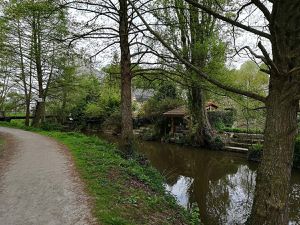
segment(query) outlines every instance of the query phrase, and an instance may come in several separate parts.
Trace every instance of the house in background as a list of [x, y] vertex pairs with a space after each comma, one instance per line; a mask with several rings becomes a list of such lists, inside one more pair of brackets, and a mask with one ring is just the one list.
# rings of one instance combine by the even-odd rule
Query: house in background
[[155, 93], [154, 89], [134, 89], [132, 93], [132, 98], [133, 102], [138, 102], [136, 103], [142, 104], [148, 100], [152, 97], [153, 97]]
[[211, 102], [207, 102], [206, 106], [206, 110], [209, 111], [214, 111], [218, 109], [219, 108], [218, 105], [214, 104], [216, 103]]

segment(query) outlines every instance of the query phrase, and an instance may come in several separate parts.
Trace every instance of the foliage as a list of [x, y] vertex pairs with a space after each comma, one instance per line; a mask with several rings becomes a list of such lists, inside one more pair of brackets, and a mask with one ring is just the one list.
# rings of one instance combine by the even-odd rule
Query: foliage
[[218, 130], [222, 130], [226, 127], [232, 127], [233, 124], [235, 120], [235, 114], [236, 114], [234, 110], [230, 110], [222, 111], [218, 110], [220, 111], [210, 111], [208, 112], [208, 116], [210, 123], [214, 128]]
[[85, 115], [88, 117], [99, 117], [106, 118], [110, 116], [113, 113], [119, 110], [120, 104], [120, 92], [118, 88], [105, 83], [100, 85], [100, 90], [99, 97], [95, 102], [87, 104], [85, 111]]
[[215, 136], [211, 143], [211, 146], [210, 147], [215, 150], [222, 150], [224, 147], [224, 143], [221, 137], [220, 136], [216, 136], [216, 138]]
[[46, 122], [42, 123], [40, 128], [43, 130], [48, 131], [61, 131], [63, 130], [63, 126], [61, 124], [50, 122]]
[[182, 100], [178, 99], [174, 99], [170, 98], [163, 99], [159, 101], [153, 98], [153, 99], [148, 100], [143, 106], [140, 112], [140, 116], [146, 117], [149, 118], [158, 117], [162, 117], [162, 114], [167, 111], [170, 110], [171, 110], [182, 105], [183, 104]]
[[106, 118], [102, 125], [102, 128], [109, 130], [111, 130], [116, 134], [120, 134], [121, 132], [121, 114], [120, 110], [115, 110], [110, 116]]
[[101, 89], [99, 79], [93, 74], [77, 74], [76, 69], [71, 67], [69, 68], [65, 68], [65, 71], [61, 77], [55, 81], [55, 83], [51, 86], [50, 93], [51, 97], [47, 103], [49, 114], [58, 115], [62, 115], [67, 116], [71, 114], [73, 119], [79, 121], [83, 121], [86, 116], [86, 111], [91, 113], [92, 109], [89, 109], [90, 105], [91, 105], [97, 102], [99, 98]]
[[176, 99], [178, 96], [176, 88], [173, 83], [166, 83], [158, 88], [157, 92], [154, 97], [154, 99], [158, 101], [169, 98], [170, 99]]
[[[243, 96], [232, 94], [225, 92], [226, 98], [214, 95], [213, 94], [213, 98], [217, 98], [222, 106], [228, 108], [232, 108], [236, 109], [236, 116], [237, 126], [250, 129], [263, 129], [264, 127], [265, 117], [264, 104], [255, 100]], [[267, 96], [267, 89], [269, 80], [268, 75], [260, 71], [260, 68], [255, 63], [251, 61], [247, 61], [237, 70], [225, 71], [222, 77], [222, 81], [232, 86], [259, 94], [263, 96]], [[265, 67], [262, 64], [261, 67]]]
[[296, 139], [295, 145], [294, 160], [294, 167], [295, 167], [300, 169], [300, 135], [298, 135], [298, 137]]
[[148, 118], [154, 118], [161, 117], [163, 113], [167, 111], [175, 108], [182, 105], [184, 103], [183, 102], [179, 95], [178, 95], [176, 87], [172, 84], [168, 83], [159, 87], [157, 91], [154, 96], [147, 101], [142, 107], [139, 113], [140, 116]]
[[[263, 145], [261, 144], [255, 144], [250, 147], [248, 155], [248, 159], [252, 160], [253, 161], [260, 161], [262, 154], [263, 149]], [[298, 135], [295, 142], [294, 158], [293, 162], [293, 166], [296, 168], [300, 168], [300, 136]]]

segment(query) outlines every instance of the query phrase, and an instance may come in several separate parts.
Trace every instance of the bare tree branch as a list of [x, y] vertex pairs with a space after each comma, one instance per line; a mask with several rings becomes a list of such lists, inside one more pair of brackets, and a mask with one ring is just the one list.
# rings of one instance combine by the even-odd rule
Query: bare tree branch
[[129, 0], [129, 2], [149, 31], [151, 33], [160, 41], [163, 46], [167, 49], [179, 60], [188, 67], [195, 71], [198, 75], [218, 87], [228, 91], [246, 96], [255, 99], [259, 101], [264, 102], [266, 101], [266, 98], [262, 96], [255, 93], [250, 92], [242, 90], [239, 89], [231, 86], [229, 86], [219, 81], [212, 78], [197, 67], [193, 65], [182, 57], [182, 56], [171, 47], [170, 46], [159, 34], [150, 27], [144, 18], [139, 12], [132, 2]]

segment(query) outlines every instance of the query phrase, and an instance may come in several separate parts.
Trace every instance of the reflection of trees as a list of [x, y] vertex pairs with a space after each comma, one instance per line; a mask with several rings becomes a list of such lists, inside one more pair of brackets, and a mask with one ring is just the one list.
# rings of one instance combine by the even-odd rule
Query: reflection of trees
[[250, 170], [247, 166], [240, 166], [238, 170], [235, 174], [231, 175], [229, 174], [216, 181], [210, 183], [208, 192], [206, 196], [206, 205], [208, 212], [209, 221], [215, 221], [209, 224], [240, 224], [244, 223], [250, 211], [252, 205], [252, 201], [254, 189], [255, 172]]
[[206, 201], [207, 213], [209, 218], [210, 224], [226, 224], [227, 219], [226, 216], [226, 210], [229, 206], [230, 202], [229, 201], [228, 183], [228, 179], [223, 179], [219, 181], [210, 182], [209, 185], [209, 190], [206, 196]]

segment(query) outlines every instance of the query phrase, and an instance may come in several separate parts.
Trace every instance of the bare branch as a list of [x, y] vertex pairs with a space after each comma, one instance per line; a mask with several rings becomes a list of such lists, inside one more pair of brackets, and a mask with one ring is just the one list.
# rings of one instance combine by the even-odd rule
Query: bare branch
[[151, 33], [156, 37], [158, 41], [160, 41], [163, 46], [167, 49], [179, 60], [188, 67], [195, 71], [198, 75], [218, 87], [228, 91], [246, 96], [255, 99], [259, 101], [264, 102], [266, 101], [266, 98], [262, 96], [255, 93], [250, 92], [242, 90], [239, 89], [231, 86], [229, 86], [217, 80], [216, 80], [205, 73], [203, 71], [186, 60], [171, 47], [170, 46], [157, 32], [152, 29], [141, 15], [132, 2], [129, 0], [129, 2], [149, 31]]
[[254, 27], [247, 26], [241, 23], [226, 17], [217, 13], [201, 4], [192, 0], [184, 0], [187, 2], [202, 10], [211, 15], [223, 21], [240, 28], [250, 32], [252, 33], [268, 39], [271, 39], [271, 35], [268, 33], [263, 32], [253, 28]]

